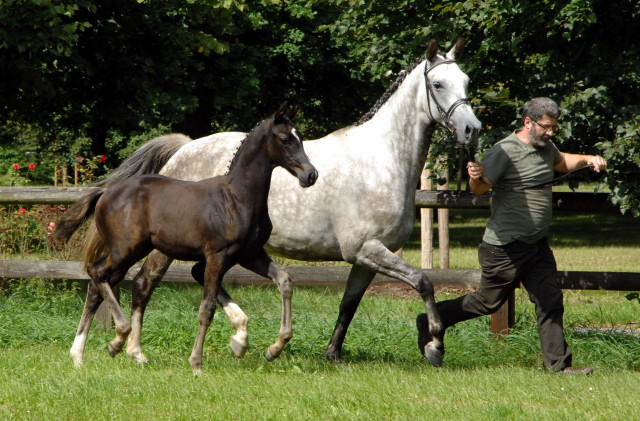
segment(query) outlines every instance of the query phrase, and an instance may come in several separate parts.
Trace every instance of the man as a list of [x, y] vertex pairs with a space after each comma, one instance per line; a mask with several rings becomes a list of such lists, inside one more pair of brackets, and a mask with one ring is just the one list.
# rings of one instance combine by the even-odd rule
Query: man
[[[546, 241], [552, 214], [552, 191], [550, 186], [521, 189], [527, 186], [535, 186], [553, 179], [554, 170], [565, 173], [591, 165], [596, 173], [606, 168], [606, 161], [598, 156], [561, 153], [550, 140], [556, 131], [560, 111], [556, 103], [548, 98], [534, 98], [524, 106], [522, 127], [489, 149], [480, 163], [468, 162], [469, 185], [474, 194], [483, 194], [493, 188], [490, 217], [478, 253], [482, 272], [479, 290], [454, 299], [440, 302], [437, 306], [445, 329], [459, 322], [496, 312], [516, 287], [522, 282], [535, 306], [539, 333], [545, 364], [549, 371], [567, 374], [591, 374], [593, 367], [578, 369], [572, 367], [572, 354], [564, 338], [563, 325], [563, 294], [556, 282], [556, 260]], [[416, 321], [419, 332], [418, 346], [431, 361], [441, 359], [443, 355], [428, 355], [437, 351], [424, 346], [431, 340], [426, 314], [420, 314]]]

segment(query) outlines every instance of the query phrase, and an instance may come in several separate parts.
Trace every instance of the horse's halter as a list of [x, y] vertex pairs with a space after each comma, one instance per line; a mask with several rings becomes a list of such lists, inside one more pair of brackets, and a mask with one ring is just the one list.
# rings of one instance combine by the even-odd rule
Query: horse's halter
[[429, 83], [428, 75], [432, 70], [438, 66], [443, 64], [456, 63], [454, 59], [449, 59], [440, 62], [428, 68], [425, 62], [425, 68], [424, 75], [427, 92], [427, 99], [429, 114], [433, 121], [437, 120], [432, 115], [430, 102], [432, 97], [442, 120], [442, 125], [453, 134], [455, 129], [453, 128], [450, 120], [451, 116], [457, 107], [463, 104], [470, 104], [470, 101], [467, 97], [456, 100], [445, 112], [445, 110], [438, 101], [434, 93], [430, 81]]

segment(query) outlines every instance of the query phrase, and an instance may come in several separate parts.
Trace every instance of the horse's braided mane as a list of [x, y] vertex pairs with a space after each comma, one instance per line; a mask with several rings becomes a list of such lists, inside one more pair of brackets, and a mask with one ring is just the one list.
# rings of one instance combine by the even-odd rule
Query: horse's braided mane
[[426, 59], [426, 55], [421, 57], [402, 71], [401, 71], [396, 79], [389, 87], [368, 112], [361, 117], [359, 121], [354, 125], [358, 126], [361, 125], [370, 120], [377, 112], [395, 92], [405, 79], [420, 63]]

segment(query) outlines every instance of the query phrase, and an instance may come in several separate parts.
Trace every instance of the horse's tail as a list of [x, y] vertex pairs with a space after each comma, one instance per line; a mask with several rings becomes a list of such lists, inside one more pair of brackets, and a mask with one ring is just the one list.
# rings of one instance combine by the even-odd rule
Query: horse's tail
[[87, 219], [93, 215], [98, 200], [104, 192], [104, 189], [97, 189], [85, 195], [68, 209], [62, 216], [56, 227], [52, 237], [55, 242], [62, 243], [68, 242], [71, 237]]
[[145, 143], [126, 159], [104, 179], [96, 185], [103, 186], [108, 186], [121, 181], [135, 176], [149, 174], [157, 174], [166, 163], [181, 147], [192, 140], [186, 135], [174, 133], [174, 134], [162, 135], [152, 139]]

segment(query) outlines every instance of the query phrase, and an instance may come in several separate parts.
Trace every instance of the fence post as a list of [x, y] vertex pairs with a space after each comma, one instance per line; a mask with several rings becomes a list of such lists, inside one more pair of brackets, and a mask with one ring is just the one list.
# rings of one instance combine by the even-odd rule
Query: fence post
[[[438, 229], [439, 241], [440, 263], [440, 269], [450, 269], [450, 258], [449, 215], [449, 209], [445, 208], [437, 208], [438, 216]], [[446, 175], [446, 183], [443, 185], [438, 185], [436, 190], [448, 190], [449, 188], [450, 171], [447, 168]]]
[[[434, 212], [433, 208], [420, 208], [421, 222], [421, 267], [429, 269], [433, 268], [433, 220]], [[430, 177], [430, 171], [425, 168], [422, 172], [421, 177], [421, 190], [432, 190], [432, 181]]]
[[491, 332], [495, 334], [505, 335], [510, 333], [510, 330], [513, 326], [515, 322], [515, 290], [509, 294], [507, 301], [491, 316]]

